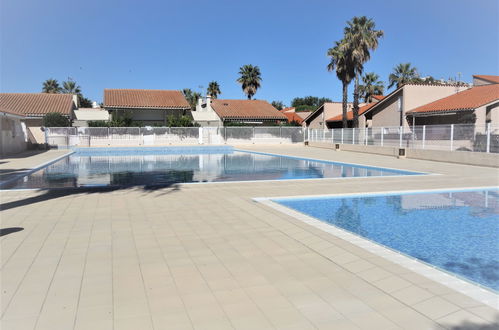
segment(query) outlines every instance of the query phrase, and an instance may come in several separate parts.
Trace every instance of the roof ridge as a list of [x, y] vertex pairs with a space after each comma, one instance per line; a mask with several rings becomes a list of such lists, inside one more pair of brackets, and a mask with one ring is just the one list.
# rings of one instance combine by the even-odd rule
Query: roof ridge
[[144, 89], [126, 88], [104, 88], [104, 91], [108, 90], [119, 91], [175, 91], [182, 92], [181, 90], [175, 89]]

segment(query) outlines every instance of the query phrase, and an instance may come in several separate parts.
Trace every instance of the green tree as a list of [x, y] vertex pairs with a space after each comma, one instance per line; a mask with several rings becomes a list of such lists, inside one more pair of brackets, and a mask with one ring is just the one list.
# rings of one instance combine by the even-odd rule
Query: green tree
[[43, 118], [43, 126], [48, 127], [69, 127], [71, 124], [69, 118], [65, 116], [58, 112], [51, 112], [46, 114]]
[[194, 122], [193, 122], [192, 118], [191, 118], [187, 116], [179, 116], [181, 117], [175, 116], [168, 116], [167, 119], [167, 126], [170, 127], [196, 127], [200, 125]]
[[272, 100], [271, 105], [278, 110], [283, 110], [281, 109], [285, 108], [285, 106], [283, 102], [281, 101], [273, 101]]
[[257, 91], [261, 86], [261, 74], [260, 70], [258, 66], [249, 65], [245, 65], [240, 68], [239, 74], [240, 76], [236, 81], [242, 85], [243, 92], [247, 95], [249, 101], [255, 95]]
[[384, 91], [384, 83], [379, 80], [379, 75], [373, 72], [365, 74], [362, 78], [362, 83], [359, 87], [359, 96], [363, 99], [366, 104], [372, 102], [372, 96], [377, 95], [383, 95]]
[[42, 93], [53, 93], [53, 94], [62, 92], [61, 91], [61, 88], [57, 80], [50, 78], [52, 79], [48, 79], [44, 82], [43, 83], [42, 89]]
[[355, 75], [355, 68], [352, 62], [352, 58], [349, 47], [345, 40], [335, 42], [335, 47], [330, 48], [326, 54], [331, 58], [330, 62], [327, 67], [328, 71], [335, 71], [338, 79], [342, 82], [342, 95], [343, 93], [342, 101], [343, 127], [347, 127], [347, 112], [348, 90], [348, 86], [350, 82], [351, 82]]
[[78, 95], [78, 97], [79, 107], [84, 108], [89, 108], [93, 107], [93, 104], [91, 100], [87, 98], [86, 98], [82, 95]]
[[292, 107], [307, 106], [313, 107], [317, 108], [323, 104], [328, 102], [332, 102], [332, 100], [328, 98], [322, 97], [321, 98], [313, 96], [307, 96], [303, 97], [297, 97], [293, 99], [291, 105]]
[[191, 107], [191, 110], [195, 110], [198, 99], [201, 98], [201, 94], [197, 92], [195, 92], [188, 88], [184, 88], [182, 92], [187, 100]]
[[416, 68], [411, 66], [411, 63], [401, 63], [393, 68], [393, 72], [389, 76], [389, 82], [388, 89], [396, 85], [398, 88], [407, 83], [411, 83], [420, 81], [419, 75]]
[[61, 92], [67, 94], [71, 94], [80, 95], [81, 93], [81, 88], [72, 78], [68, 78], [68, 80], [63, 82]]
[[351, 62], [354, 67], [355, 72], [353, 109], [353, 126], [358, 127], [359, 95], [359, 78], [363, 71], [364, 64], [370, 59], [370, 51], [375, 50], [378, 46], [378, 39], [384, 35], [384, 32], [380, 30], [375, 30], [375, 22], [365, 16], [353, 17], [352, 20], [348, 21], [344, 31], [346, 45], [349, 49], [348, 52], [352, 58], [351, 57]]
[[214, 99], [216, 99], [221, 92], [218, 82], [214, 81], [213, 81], [209, 83], [207, 90], [208, 95], [209, 95]]

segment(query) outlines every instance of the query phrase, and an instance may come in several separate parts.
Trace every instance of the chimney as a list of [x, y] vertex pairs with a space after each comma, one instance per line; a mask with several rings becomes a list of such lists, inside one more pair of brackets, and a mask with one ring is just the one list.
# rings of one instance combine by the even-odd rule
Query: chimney
[[77, 109], [78, 107], [79, 109], [78, 95], [74, 94], [72, 94], [72, 98], [74, 103]]

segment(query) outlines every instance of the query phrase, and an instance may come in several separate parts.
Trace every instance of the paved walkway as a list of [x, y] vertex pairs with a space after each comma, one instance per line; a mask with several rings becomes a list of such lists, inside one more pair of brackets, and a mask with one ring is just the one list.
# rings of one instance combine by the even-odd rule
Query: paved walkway
[[308, 157], [437, 173], [439, 175], [404, 177], [183, 185], [157, 190], [132, 189], [113, 191], [1, 192], [2, 228], [23, 227], [21, 231], [13, 232], [1, 238], [2, 290], [2, 329], [309, 329], [470, 329], [487, 326], [491, 329], [499, 325], [499, 313], [495, 310], [349, 243], [251, 200], [252, 197], [457, 187], [498, 185], [498, 170], [494, 169], [345, 152], [314, 148], [280, 147], [252, 147], [256, 150]]

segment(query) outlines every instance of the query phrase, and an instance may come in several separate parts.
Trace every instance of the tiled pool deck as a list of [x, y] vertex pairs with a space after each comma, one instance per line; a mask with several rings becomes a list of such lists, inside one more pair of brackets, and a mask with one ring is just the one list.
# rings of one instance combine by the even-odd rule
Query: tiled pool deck
[[[131, 189], [112, 191], [82, 191], [48, 192], [13, 191], [1, 193], [1, 228], [20, 227], [25, 229], [1, 237], [2, 329], [318, 329], [470, 329], [499, 326], [499, 312], [451, 289], [333, 235], [252, 200], [256, 197], [262, 197], [472, 187], [498, 185], [499, 173], [497, 169], [335, 151], [317, 148], [271, 146], [250, 148], [258, 151], [435, 173], [440, 175], [375, 178], [366, 178], [180, 185], [158, 190]], [[61, 151], [52, 151], [29, 157], [0, 161], [1, 173], [34, 166], [61, 155]]]

